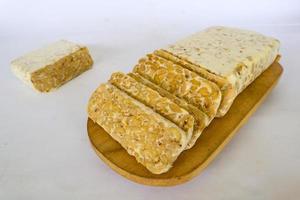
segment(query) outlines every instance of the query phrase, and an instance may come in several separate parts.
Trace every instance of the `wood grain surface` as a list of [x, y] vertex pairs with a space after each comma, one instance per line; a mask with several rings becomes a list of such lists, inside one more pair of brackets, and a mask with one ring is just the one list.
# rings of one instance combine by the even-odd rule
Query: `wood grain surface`
[[241, 127], [253, 113], [276, 84], [283, 71], [282, 66], [277, 62], [275, 62], [237, 97], [228, 113], [223, 118], [215, 118], [209, 126], [205, 130], [200, 137], [193, 148], [185, 151], [181, 154], [175, 162], [173, 167], [166, 173], [158, 175], [153, 174], [140, 164], [121, 147], [119, 143], [112, 139], [109, 134], [104, 131], [101, 127], [88, 118], [87, 127], [88, 135], [93, 148], [99, 157], [115, 171], [128, 179], [141, 184], [157, 186], [169, 186], [183, 183], [191, 179], [197, 175], [207, 166], [232, 138], [236, 133], [240, 126]]

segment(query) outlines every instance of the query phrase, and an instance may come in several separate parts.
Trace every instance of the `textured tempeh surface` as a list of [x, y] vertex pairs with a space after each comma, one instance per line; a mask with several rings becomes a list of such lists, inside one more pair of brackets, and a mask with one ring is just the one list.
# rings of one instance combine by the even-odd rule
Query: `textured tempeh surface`
[[87, 70], [91, 68], [93, 61], [89, 53], [87, 48], [67, 41], [62, 40], [40, 49], [27, 54], [11, 62], [12, 69], [16, 76], [31, 86], [35, 89], [41, 92], [48, 92], [52, 90], [57, 88]]
[[[273, 38], [262, 35], [255, 32], [233, 28], [223, 27], [212, 27], [205, 30], [178, 41], [178, 42], [163, 49], [167, 51], [183, 60], [187, 61], [204, 70], [210, 73], [224, 78], [231, 84], [235, 91], [235, 93], [233, 97], [226, 99], [221, 106], [222, 111], [217, 115], [223, 115], [227, 112], [235, 97], [244, 89], [269, 66], [273, 63], [277, 56], [279, 51], [279, 41]], [[216, 77], [212, 77], [209, 79], [213, 79]]]
[[157, 91], [160, 95], [165, 97], [171, 100], [181, 107], [185, 109], [194, 117], [195, 121], [194, 126], [194, 130], [191, 138], [187, 145], [186, 149], [193, 147], [193, 146], [201, 134], [203, 130], [207, 127], [210, 122], [206, 114], [204, 113], [196, 107], [190, 104], [183, 99], [179, 98], [165, 90], [161, 88], [153, 83], [142, 77], [139, 74], [135, 73], [129, 73], [129, 77], [130, 76], [139, 82]]
[[32, 73], [31, 78], [32, 83], [36, 89], [42, 92], [48, 92], [54, 89], [59, 87], [70, 80], [76, 77], [85, 71], [91, 68], [93, 62], [88, 52], [87, 48], [82, 48], [77, 51], [63, 58], [51, 65], [45, 67]]
[[236, 95], [236, 91], [231, 83], [223, 77], [214, 74], [202, 68], [176, 56], [171, 53], [166, 51], [162, 49], [154, 51], [155, 55], [159, 56], [177, 64], [196, 73], [202, 77], [215, 83], [218, 85], [221, 91], [222, 95], [222, 99], [219, 108], [217, 112], [216, 117], [220, 117], [224, 116], [230, 107], [237, 94]]
[[186, 69], [163, 58], [157, 56], [153, 54], [149, 54], [147, 57], [140, 60], [138, 65], [135, 66], [134, 71], [152, 82], [158, 85], [164, 89], [180, 98], [184, 99], [191, 104], [201, 109], [209, 118], [211, 120], [215, 117], [221, 100], [221, 94], [220, 90], [216, 84], [201, 77], [195, 73]]
[[176, 125], [134, 99], [111, 84], [101, 84], [98, 88], [92, 95], [89, 101], [88, 108], [88, 114], [90, 118], [98, 124], [125, 148], [130, 155], [132, 155], [152, 173], [159, 174], [167, 171], [171, 166], [181, 152], [185, 149], [187, 142], [186, 133]]
[[116, 72], [111, 75], [109, 82], [139, 101], [143, 103], [171, 121], [173, 122], [181, 128], [187, 133], [187, 140], [189, 141], [191, 137], [193, 131], [194, 123], [194, 117], [185, 110], [169, 99], [161, 96], [158, 92], [137, 81], [133, 78], [121, 72]]

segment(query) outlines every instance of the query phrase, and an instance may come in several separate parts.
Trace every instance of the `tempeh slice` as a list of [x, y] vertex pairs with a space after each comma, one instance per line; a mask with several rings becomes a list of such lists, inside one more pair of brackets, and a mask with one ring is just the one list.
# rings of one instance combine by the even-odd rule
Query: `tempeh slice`
[[211, 120], [215, 117], [221, 100], [221, 93], [219, 88], [216, 84], [201, 77], [195, 73], [186, 69], [167, 60], [163, 58], [157, 56], [153, 54], [149, 54], [146, 58], [141, 59], [137, 65], [135, 66], [134, 71], [152, 82], [158, 85], [164, 89], [178, 97], [186, 100], [186, 101], [202, 110], [209, 118]]
[[187, 145], [186, 149], [188, 149], [192, 148], [199, 137], [203, 131], [209, 124], [210, 122], [206, 114], [204, 113], [196, 107], [190, 104], [184, 100], [180, 98], [179, 98], [165, 90], [151, 82], [136, 73], [129, 73], [128, 75], [130, 76], [139, 82], [157, 91], [160, 95], [165, 97], [171, 100], [178, 105], [186, 110], [194, 117], [195, 121], [194, 126], [194, 130], [191, 138]]
[[113, 85], [117, 87], [121, 90], [125, 92], [132, 97], [136, 99], [171, 121], [184, 130], [187, 134], [187, 140], [189, 141], [191, 137], [193, 132], [194, 122], [194, 117], [185, 110], [173, 102], [169, 99], [161, 96], [158, 92], [137, 81], [133, 78], [121, 72], [116, 72], [111, 75], [109, 82]]
[[173, 54], [162, 49], [154, 51], [154, 54], [171, 61], [179, 65], [196, 73], [202, 77], [213, 82], [218, 85], [221, 91], [222, 95], [222, 99], [216, 115], [216, 117], [220, 117], [224, 116], [229, 109], [231, 105], [236, 96], [236, 91], [234, 90], [234, 86], [227, 80], [224, 78], [214, 74], [189, 62], [184, 59], [181, 59]]
[[91, 119], [98, 124], [109, 134], [125, 148], [129, 154], [134, 156], [138, 162], [144, 165], [147, 169], [153, 173], [158, 174], [164, 173], [171, 168], [173, 163], [181, 152], [185, 149], [187, 142], [186, 133], [180, 128], [148, 107], [134, 99], [116, 87], [110, 84], [101, 84], [92, 95], [89, 101], [88, 108], [88, 114]]

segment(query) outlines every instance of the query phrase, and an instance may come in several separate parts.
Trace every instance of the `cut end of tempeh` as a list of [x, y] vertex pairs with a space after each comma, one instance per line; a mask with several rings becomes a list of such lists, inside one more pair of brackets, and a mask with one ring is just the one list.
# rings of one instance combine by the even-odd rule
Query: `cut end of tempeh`
[[169, 99], [161, 96], [158, 92], [144, 85], [133, 78], [121, 72], [116, 72], [111, 75], [109, 82], [135, 99], [136, 99], [147, 106], [151, 108], [155, 111], [168, 119], [184, 130], [187, 134], [187, 140], [190, 140], [193, 132], [194, 122], [194, 117], [185, 110]]
[[222, 96], [219, 87], [214, 83], [201, 77], [195, 73], [180, 66], [163, 58], [157, 56], [153, 54], [149, 54], [146, 58], [141, 59], [137, 65], [135, 66], [134, 71], [150, 81], [156, 84], [171, 93], [178, 97], [186, 100], [186, 101], [202, 110], [212, 121], [216, 114], [221, 101]]
[[200, 110], [196, 107], [190, 104], [186, 101], [177, 97], [174, 95], [165, 90], [151, 82], [141, 76], [137, 73], [129, 73], [128, 75], [130, 76], [139, 82], [149, 87], [158, 92], [159, 92], [160, 95], [169, 99], [178, 105], [186, 110], [193, 116], [195, 121], [194, 123], [194, 127], [192, 136], [187, 145], [186, 149], [188, 149], [192, 148], [197, 140], [200, 136], [204, 129], [209, 125], [210, 121], [207, 115]]
[[43, 92], [48, 92], [59, 87], [65, 83], [79, 75], [85, 71], [91, 68], [93, 61], [91, 57], [87, 48], [83, 46], [75, 44], [69, 41], [61, 40], [46, 47], [36, 50], [25, 55], [11, 62], [11, 67], [16, 76], [32, 87], [38, 91]]
[[222, 98], [220, 104], [220, 105], [216, 114], [216, 117], [221, 117], [225, 115], [229, 109], [234, 100], [237, 95], [233, 85], [227, 80], [226, 79], [207, 70], [191, 63], [184, 59], [180, 58], [165, 50], [161, 49], [159, 50], [154, 51], [154, 54], [170, 61], [187, 69], [196, 73], [200, 76], [206, 79], [215, 83], [220, 89], [222, 94]]
[[98, 88], [92, 95], [89, 101], [88, 108], [88, 114], [91, 119], [98, 124], [117, 141], [126, 149], [129, 154], [134, 156], [138, 162], [142, 164], [150, 171], [155, 174], [160, 174], [169, 170], [180, 153], [185, 149], [187, 142], [186, 133], [173, 123], [155, 112], [151, 109], [128, 95], [116, 87], [110, 84], [101, 84]]

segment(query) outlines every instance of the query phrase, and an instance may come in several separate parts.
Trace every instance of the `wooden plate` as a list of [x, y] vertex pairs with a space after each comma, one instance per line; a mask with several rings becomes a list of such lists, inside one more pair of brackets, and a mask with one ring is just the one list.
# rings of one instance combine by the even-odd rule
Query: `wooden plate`
[[145, 167], [140, 164], [121, 147], [119, 143], [112, 139], [109, 134], [104, 131], [101, 127], [88, 118], [87, 127], [88, 135], [92, 145], [98, 156], [116, 172], [130, 180], [143, 184], [157, 186], [169, 186], [183, 183], [191, 179], [197, 175], [207, 166], [232, 138], [240, 127], [244, 124], [249, 117], [257, 108], [272, 89], [278, 80], [283, 70], [278, 62], [274, 62], [269, 68], [250, 85], [237, 97], [228, 113], [222, 118], [217, 118], [213, 120], [209, 127], [207, 127], [200, 137], [195, 145], [192, 149], [185, 151], [179, 156], [174, 165], [168, 172], [160, 175], [155, 175], [149, 172]]

